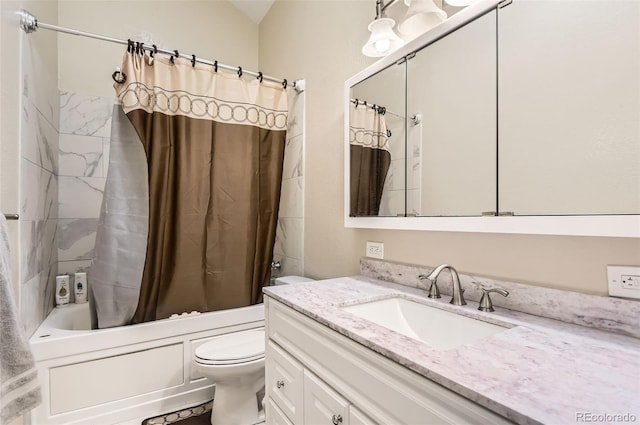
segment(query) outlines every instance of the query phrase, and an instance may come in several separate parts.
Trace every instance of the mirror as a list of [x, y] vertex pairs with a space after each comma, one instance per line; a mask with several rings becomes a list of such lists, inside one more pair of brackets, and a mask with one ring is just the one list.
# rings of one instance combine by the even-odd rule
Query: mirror
[[406, 186], [405, 181], [406, 170], [405, 129], [405, 98], [404, 94], [405, 82], [405, 64], [393, 64], [352, 87], [350, 91], [349, 108], [350, 208], [350, 216], [393, 216], [404, 215]]
[[640, 3], [631, 1], [556, 2], [515, 1], [510, 6], [500, 9], [499, 33], [499, 188], [500, 210], [520, 215], [640, 214]]
[[494, 10], [443, 38], [423, 48], [407, 61], [407, 103], [409, 119], [407, 130], [407, 147], [412, 154], [408, 166], [408, 211], [419, 216], [480, 216], [484, 213], [496, 211], [496, 104], [496, 11]]
[[[345, 95], [375, 96], [378, 91], [386, 95], [375, 102], [406, 105], [404, 134], [405, 150], [392, 156], [393, 181], [404, 180], [404, 185], [383, 187], [383, 194], [404, 190], [404, 215], [417, 217], [385, 219], [400, 214], [397, 203], [387, 209], [383, 201], [377, 214], [344, 220], [348, 227], [612, 236], [640, 237], [640, 78], [640, 2], [569, 2], [515, 0], [499, 8], [498, 1], [478, 2], [457, 13], [442, 24], [345, 82]], [[395, 63], [406, 58], [406, 80]], [[377, 74], [395, 73], [392, 84]], [[405, 178], [398, 179], [402, 160], [405, 165]], [[389, 92], [390, 86], [400, 89], [399, 97]]]

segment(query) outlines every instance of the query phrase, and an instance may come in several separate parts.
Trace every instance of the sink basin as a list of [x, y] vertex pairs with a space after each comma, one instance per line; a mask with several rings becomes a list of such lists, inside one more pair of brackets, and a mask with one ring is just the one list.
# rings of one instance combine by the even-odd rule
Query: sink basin
[[341, 309], [362, 318], [411, 338], [421, 341], [436, 349], [450, 349], [474, 342], [508, 329], [504, 327], [412, 301], [398, 297], [349, 306]]

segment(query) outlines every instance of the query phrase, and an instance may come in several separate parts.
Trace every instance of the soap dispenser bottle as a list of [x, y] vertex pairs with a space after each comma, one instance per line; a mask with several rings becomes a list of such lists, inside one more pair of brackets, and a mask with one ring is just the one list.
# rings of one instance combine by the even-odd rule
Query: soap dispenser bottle
[[87, 303], [87, 277], [86, 273], [82, 272], [74, 273], [74, 284], [75, 304]]
[[69, 275], [57, 275], [56, 278], [56, 296], [55, 294], [56, 305], [59, 307], [67, 305], [69, 302], [70, 297], [69, 288]]

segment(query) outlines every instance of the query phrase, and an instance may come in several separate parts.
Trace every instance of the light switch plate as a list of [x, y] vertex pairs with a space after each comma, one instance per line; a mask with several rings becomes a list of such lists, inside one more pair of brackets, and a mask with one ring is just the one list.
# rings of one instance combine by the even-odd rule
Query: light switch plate
[[607, 266], [609, 295], [619, 297], [640, 299], [640, 266]]

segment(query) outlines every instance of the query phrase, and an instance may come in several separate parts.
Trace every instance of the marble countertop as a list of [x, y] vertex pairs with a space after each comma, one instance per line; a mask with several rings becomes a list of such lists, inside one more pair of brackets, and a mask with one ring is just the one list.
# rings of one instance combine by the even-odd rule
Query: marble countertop
[[[265, 294], [384, 356], [453, 391], [519, 424], [555, 424], [640, 422], [640, 339], [566, 323], [497, 307], [495, 313], [477, 311], [478, 304], [469, 300], [466, 306], [451, 306], [448, 295], [436, 300], [428, 299], [424, 290], [409, 287], [361, 276], [332, 279], [308, 283], [264, 288]], [[453, 349], [439, 350], [344, 311], [341, 307], [387, 298], [398, 296], [490, 322], [505, 325], [511, 328], [479, 341]]]

